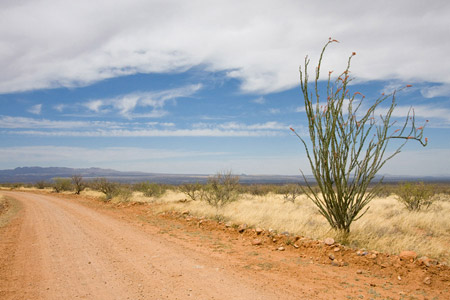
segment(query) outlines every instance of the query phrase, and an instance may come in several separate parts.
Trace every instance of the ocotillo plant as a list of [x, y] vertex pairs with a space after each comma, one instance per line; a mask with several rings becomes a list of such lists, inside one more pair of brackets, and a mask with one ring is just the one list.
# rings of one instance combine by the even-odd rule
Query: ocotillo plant
[[[330, 39], [323, 48], [316, 69], [315, 84], [311, 87], [308, 81], [308, 65], [310, 60], [306, 56], [304, 69], [300, 68], [300, 79], [305, 105], [311, 143], [310, 148], [303, 138], [292, 128], [291, 129], [303, 143], [318, 189], [313, 188], [302, 171], [303, 178], [306, 182], [305, 192], [333, 228], [338, 230], [347, 235], [350, 231], [350, 225], [367, 212], [369, 202], [374, 198], [377, 188], [367, 190], [369, 185], [374, 179], [376, 174], [385, 164], [389, 160], [398, 154], [407, 141], [415, 140], [426, 146], [428, 138], [423, 139], [423, 126], [415, 128], [414, 110], [410, 109], [404, 123], [400, 126], [394, 121], [390, 120], [396, 104], [396, 91], [388, 95], [383, 94], [377, 99], [369, 103], [363, 102], [365, 96], [359, 92], [351, 94], [349, 90], [351, 58], [357, 53], [350, 54], [345, 71], [335, 80], [331, 80], [331, 70], [328, 75], [327, 94], [326, 102], [321, 102], [319, 94], [319, 78], [323, 56], [328, 45], [338, 41]], [[388, 143], [393, 139], [403, 140], [393, 153], [386, 154]], [[387, 99], [391, 99], [390, 105], [384, 114], [375, 117], [380, 111], [380, 107]]]

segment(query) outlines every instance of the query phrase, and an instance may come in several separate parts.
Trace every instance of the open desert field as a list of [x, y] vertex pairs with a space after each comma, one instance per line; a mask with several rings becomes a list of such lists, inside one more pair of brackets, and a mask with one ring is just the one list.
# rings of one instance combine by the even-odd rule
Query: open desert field
[[[2, 201], [0, 259], [0, 298], [5, 299], [292, 299], [448, 299], [450, 295], [450, 270], [447, 264], [447, 252], [439, 250], [439, 242], [431, 243], [428, 248], [421, 246], [421, 233], [417, 231], [417, 240], [400, 239], [401, 233], [397, 232], [400, 250], [416, 250], [419, 255], [415, 258], [402, 257], [390, 247], [390, 253], [378, 250], [389, 245], [389, 241], [367, 241], [361, 236], [373, 217], [369, 215], [354, 227], [355, 234], [351, 243], [366, 243], [366, 249], [345, 245], [323, 238], [333, 236], [321, 223], [298, 226], [308, 220], [300, 218], [301, 212], [311, 214], [306, 200], [291, 204], [269, 196], [261, 198], [249, 195], [225, 208], [219, 221], [218, 213], [199, 202], [183, 202], [183, 193], [169, 192], [157, 199], [148, 199], [136, 193], [132, 196], [136, 201], [121, 202], [113, 200], [106, 204], [96, 192], [84, 192], [81, 196], [32, 191], [5, 191], [1, 192]], [[374, 201], [373, 214], [379, 214], [385, 206], [394, 205], [391, 199]], [[400, 213], [387, 226], [397, 226], [408, 218]], [[419, 215], [408, 222], [410, 227], [419, 222], [433, 222]], [[449, 208], [445, 200], [431, 214], [442, 212]], [[425, 260], [426, 251], [435, 251], [441, 256]], [[448, 237], [441, 233], [441, 247], [448, 249]], [[304, 235], [310, 228], [316, 228], [315, 236]], [[391, 214], [396, 211], [394, 207], [390, 207]], [[382, 226], [375, 222], [374, 229]]]

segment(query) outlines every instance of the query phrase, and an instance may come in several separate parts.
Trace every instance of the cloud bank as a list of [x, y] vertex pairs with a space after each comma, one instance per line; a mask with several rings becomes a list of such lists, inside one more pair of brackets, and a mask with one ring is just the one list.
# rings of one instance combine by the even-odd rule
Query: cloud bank
[[329, 36], [341, 40], [341, 44], [332, 46], [324, 62], [324, 69], [344, 69], [346, 58], [353, 50], [357, 52], [352, 69], [355, 76], [360, 80], [394, 79], [410, 83], [420, 81], [434, 82], [438, 86], [425, 95], [450, 94], [450, 62], [447, 58], [450, 48], [449, 32], [450, 24], [450, 1], [444, 0], [427, 2], [406, 0], [358, 2], [352, 1], [242, 1], [168, 0], [90, 1], [23, 0], [23, 1], [1, 1], [0, 39], [0, 94], [48, 88], [84, 86], [108, 78], [138, 73], [161, 73], [182, 72], [197, 65], [207, 71], [224, 71], [227, 76], [241, 80], [241, 91], [262, 94], [292, 88], [298, 81], [298, 65], [302, 63], [305, 55], [311, 54], [313, 61]]

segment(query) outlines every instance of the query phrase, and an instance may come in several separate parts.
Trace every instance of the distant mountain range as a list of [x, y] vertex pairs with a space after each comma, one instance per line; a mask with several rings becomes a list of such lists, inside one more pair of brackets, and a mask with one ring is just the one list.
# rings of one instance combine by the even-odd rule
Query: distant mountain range
[[[179, 184], [191, 182], [205, 183], [210, 175], [206, 174], [168, 174], [156, 173], [134, 172], [123, 172], [111, 169], [91, 168], [77, 168], [55, 167], [20, 167], [14, 169], [4, 170], [0, 170], [0, 183], [10, 183], [14, 182], [33, 183], [40, 181], [50, 181], [54, 178], [59, 177], [70, 177], [74, 175], [80, 175], [86, 180], [91, 180], [99, 177], [103, 177], [113, 181], [133, 183], [137, 182], [146, 181], [171, 184]], [[242, 174], [240, 177], [240, 182], [246, 184], [258, 183], [264, 184], [304, 183], [302, 176], [276, 175], [248, 175]], [[409, 180], [420, 180], [427, 181], [446, 182], [450, 181], [450, 176], [438, 177], [425, 177], [421, 178], [402, 176], [394, 176], [386, 175], [384, 182], [395, 182]], [[308, 176], [312, 183], [314, 178]]]

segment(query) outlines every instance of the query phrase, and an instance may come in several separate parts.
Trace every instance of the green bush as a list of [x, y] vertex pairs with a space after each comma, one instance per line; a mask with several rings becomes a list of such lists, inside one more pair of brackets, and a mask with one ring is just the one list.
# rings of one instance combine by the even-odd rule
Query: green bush
[[202, 198], [203, 194], [202, 184], [201, 186], [201, 184], [197, 182], [198, 183], [191, 183], [183, 184], [179, 186], [179, 190], [182, 192], [189, 198], [193, 201], [197, 200]]
[[38, 189], [45, 189], [46, 187], [50, 187], [53, 185], [49, 182], [45, 181], [41, 180], [43, 181], [38, 181], [35, 183], [35, 187]]
[[115, 197], [117, 197], [117, 200], [121, 202], [128, 202], [132, 199], [133, 193], [133, 192], [130, 187], [126, 186], [122, 186], [118, 188], [115, 193]]
[[230, 171], [226, 172], [220, 172], [213, 176], [209, 178], [208, 183], [205, 188], [205, 193], [203, 199], [209, 204], [214, 207], [219, 208], [229, 203], [237, 200], [239, 193], [239, 176], [234, 175]]
[[166, 192], [167, 188], [165, 185], [154, 183], [146, 182], [142, 182], [134, 185], [134, 190], [142, 192], [146, 197], [159, 197], [161, 196]]
[[406, 183], [399, 184], [398, 188], [396, 192], [398, 199], [408, 210], [413, 211], [418, 211], [424, 208], [428, 208], [433, 202], [434, 188], [432, 185], [426, 185], [422, 182], [413, 183], [409, 182], [404, 182]]
[[81, 191], [83, 191], [86, 187], [86, 185], [81, 175], [73, 175], [71, 178], [73, 186], [75, 190], [75, 194], [79, 195]]
[[118, 190], [119, 186], [117, 183], [108, 181], [106, 178], [98, 178], [93, 181], [92, 186], [94, 189], [99, 191], [105, 194], [105, 199], [106, 201], [110, 201], [116, 194]]
[[298, 184], [288, 184], [283, 186], [279, 188], [279, 190], [281, 194], [282, 194], [285, 201], [288, 201], [294, 203], [297, 197], [301, 195], [302, 193], [302, 187]]
[[71, 191], [73, 188], [71, 179], [67, 178], [54, 178], [53, 181], [54, 181], [53, 186], [54, 191], [57, 193], [59, 193], [63, 191]]

